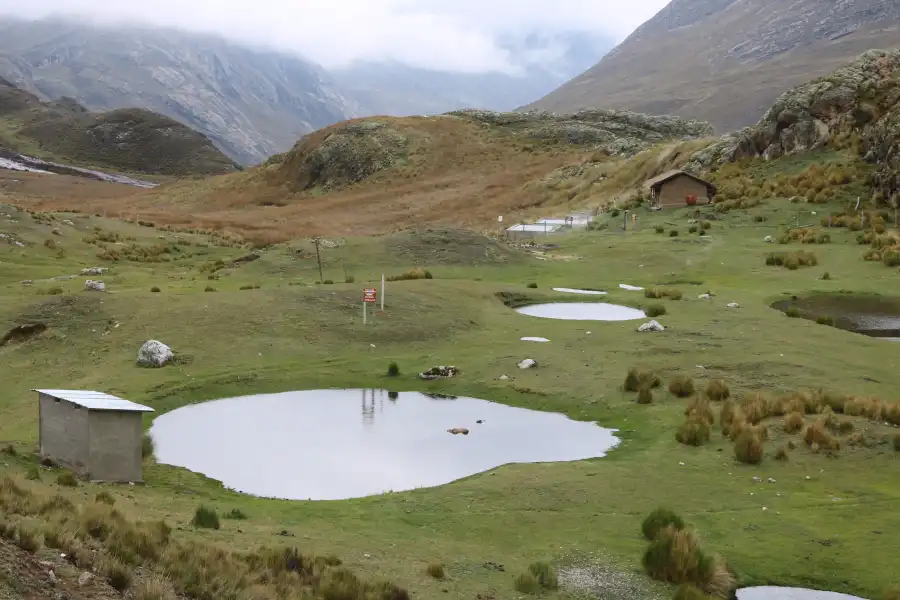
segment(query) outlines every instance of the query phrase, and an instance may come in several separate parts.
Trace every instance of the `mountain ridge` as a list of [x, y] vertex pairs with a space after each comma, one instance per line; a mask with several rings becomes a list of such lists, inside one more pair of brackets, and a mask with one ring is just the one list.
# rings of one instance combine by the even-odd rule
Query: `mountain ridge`
[[673, 0], [593, 67], [536, 102], [523, 106], [520, 110], [538, 109], [566, 112], [592, 107], [625, 108], [641, 112], [663, 113], [708, 120], [722, 133], [753, 124], [784, 90], [829, 73], [869, 49], [900, 45], [900, 1], [846, 0], [829, 5], [813, 0], [801, 0], [789, 3], [775, 3], [764, 0]]

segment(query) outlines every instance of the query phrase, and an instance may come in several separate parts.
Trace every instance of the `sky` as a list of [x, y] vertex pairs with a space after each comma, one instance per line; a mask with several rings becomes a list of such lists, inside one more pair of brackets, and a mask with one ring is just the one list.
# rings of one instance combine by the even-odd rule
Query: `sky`
[[338, 68], [358, 60], [393, 60], [413, 66], [461, 72], [514, 71], [517, 59], [497, 43], [500, 36], [517, 36], [536, 31], [545, 34], [585, 30], [618, 42], [667, 4], [669, 0], [152, 0], [0, 0], [0, 14], [32, 19], [55, 15], [86, 17], [105, 25], [123, 20], [220, 34], [232, 40], [296, 52], [328, 68]]

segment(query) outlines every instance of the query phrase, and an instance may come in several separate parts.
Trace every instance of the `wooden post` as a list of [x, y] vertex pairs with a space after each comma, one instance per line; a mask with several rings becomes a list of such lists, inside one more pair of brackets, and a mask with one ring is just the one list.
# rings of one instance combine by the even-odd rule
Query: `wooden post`
[[363, 303], [363, 325], [365, 326], [367, 322], [367, 304], [364, 300]]
[[319, 247], [320, 243], [320, 239], [317, 237], [313, 239], [316, 251], [316, 255], [318, 267], [320, 278], [320, 283], [324, 283], [323, 271], [322, 266]]

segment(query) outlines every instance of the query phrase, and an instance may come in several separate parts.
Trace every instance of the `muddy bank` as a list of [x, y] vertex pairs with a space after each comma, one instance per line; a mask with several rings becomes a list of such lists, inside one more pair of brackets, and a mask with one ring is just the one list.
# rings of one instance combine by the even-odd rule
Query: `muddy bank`
[[873, 337], [884, 338], [900, 338], [900, 298], [887, 296], [840, 293], [838, 294], [820, 294], [801, 297], [793, 297], [773, 303], [772, 307], [791, 316], [814, 321], [830, 319], [835, 327]]

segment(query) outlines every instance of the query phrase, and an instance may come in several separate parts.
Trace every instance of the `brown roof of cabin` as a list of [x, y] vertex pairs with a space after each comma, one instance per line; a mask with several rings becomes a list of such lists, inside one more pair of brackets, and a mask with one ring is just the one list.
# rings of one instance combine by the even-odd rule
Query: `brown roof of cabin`
[[661, 187], [665, 183], [679, 176], [683, 175], [691, 178], [706, 186], [710, 192], [714, 193], [718, 190], [715, 185], [701, 178], [683, 170], [676, 169], [664, 173], [656, 177], [650, 179], [645, 182], [645, 186], [654, 189]]

